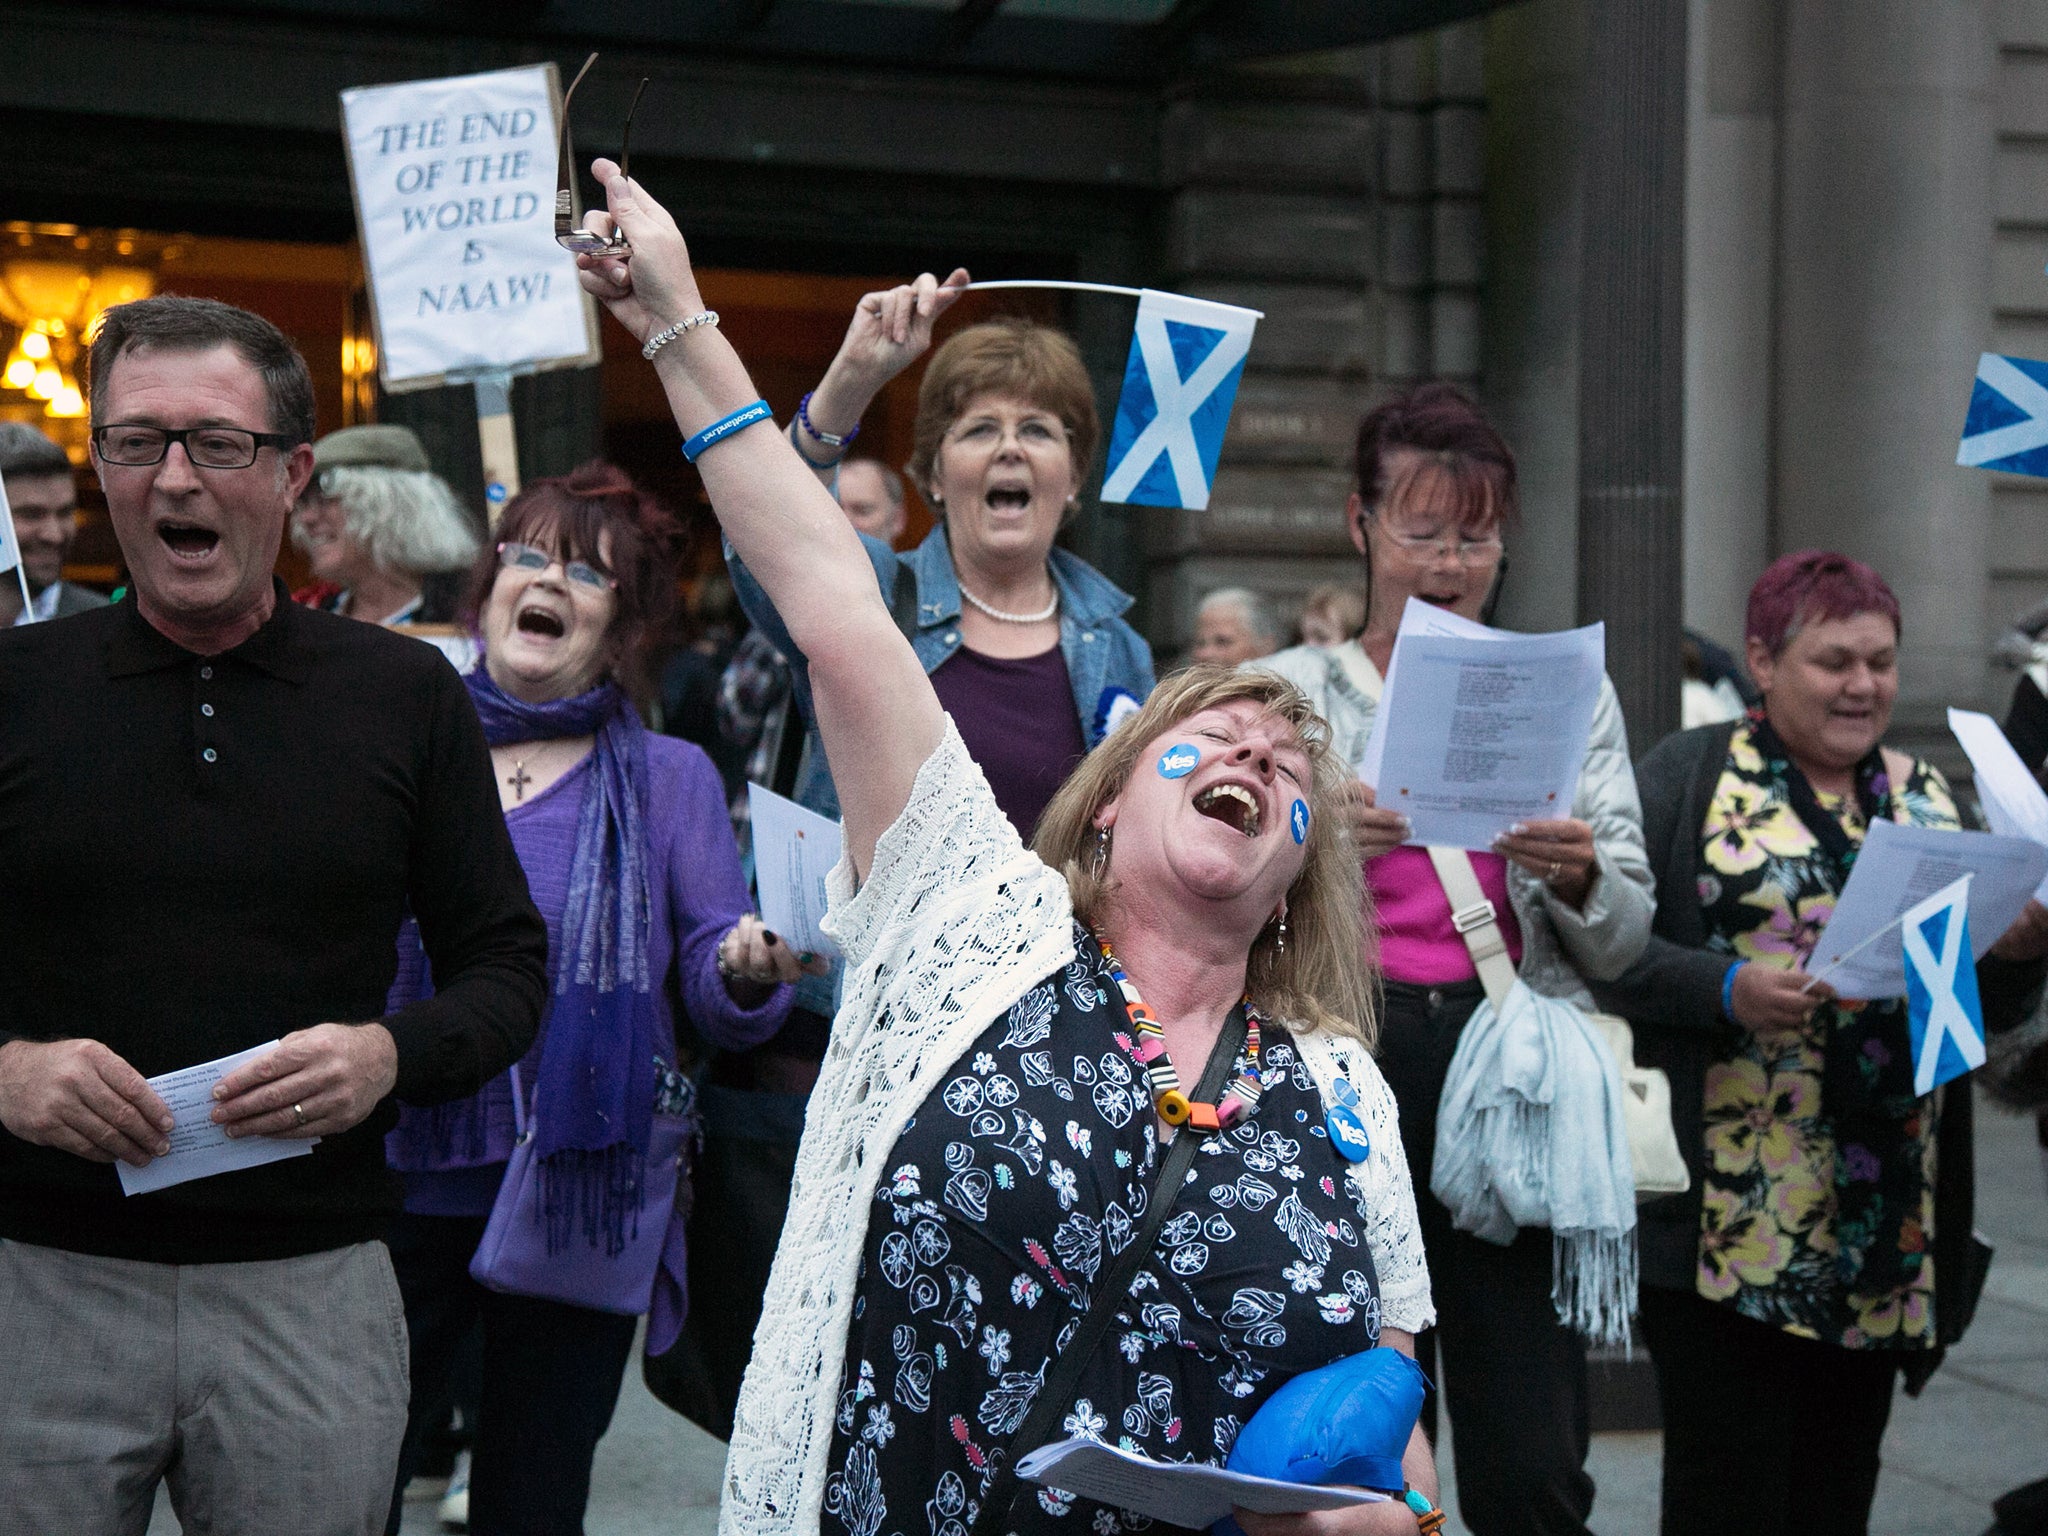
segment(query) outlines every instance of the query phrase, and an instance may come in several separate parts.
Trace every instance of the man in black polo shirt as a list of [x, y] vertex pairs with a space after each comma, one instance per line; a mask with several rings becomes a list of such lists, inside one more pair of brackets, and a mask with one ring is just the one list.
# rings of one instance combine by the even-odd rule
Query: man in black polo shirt
[[[303, 359], [267, 321], [211, 301], [162, 296], [109, 310], [91, 352], [93, 455], [132, 580], [129, 600], [63, 623], [0, 631], [0, 1168], [0, 1532], [143, 1532], [158, 1482], [166, 1478], [187, 1530], [312, 1533], [381, 1531], [408, 1401], [403, 1309], [379, 1235], [396, 1202], [381, 1150], [395, 1097], [427, 1103], [469, 1095], [528, 1048], [545, 998], [546, 938], [499, 811], [482, 732], [459, 679], [437, 651], [402, 635], [294, 606], [271, 573], [288, 515], [312, 468], [313, 396]], [[223, 1080], [212, 1118], [240, 1136], [320, 1138], [311, 1153], [126, 1198], [111, 1164], [143, 1165], [167, 1150], [171, 1116], [143, 1079], [279, 1039], [282, 1044]], [[416, 916], [440, 987], [432, 999], [383, 1015], [405, 911]]]

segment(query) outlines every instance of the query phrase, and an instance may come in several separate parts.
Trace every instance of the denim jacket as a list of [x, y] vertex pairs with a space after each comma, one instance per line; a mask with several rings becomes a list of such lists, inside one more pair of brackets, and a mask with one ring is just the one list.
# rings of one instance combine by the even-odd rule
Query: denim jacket
[[[1154, 685], [1152, 657], [1146, 641], [1121, 617], [1134, 600], [1080, 558], [1054, 547], [1047, 562], [1059, 597], [1060, 641], [1084, 741], [1091, 750], [1102, 738], [1109, 709], [1121, 692], [1142, 704]], [[886, 601], [895, 593], [899, 569], [908, 569], [914, 583], [916, 607], [911, 644], [928, 675], [959, 649], [961, 599], [943, 523], [939, 524], [916, 549], [899, 555], [876, 538], [861, 536]], [[810, 809], [837, 819], [841, 811], [816, 728], [806, 664], [762, 588], [727, 544], [724, 552], [739, 601], [751, 621], [791, 660], [798, 700], [810, 728], [794, 798]]]

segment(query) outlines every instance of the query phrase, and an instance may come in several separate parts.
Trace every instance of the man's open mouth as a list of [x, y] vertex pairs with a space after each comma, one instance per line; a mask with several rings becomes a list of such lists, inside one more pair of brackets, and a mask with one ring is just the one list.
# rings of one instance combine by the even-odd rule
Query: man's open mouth
[[1221, 783], [1204, 790], [1194, 798], [1193, 807], [1198, 813], [1224, 823], [1247, 837], [1256, 838], [1260, 832], [1261, 813], [1257, 800], [1241, 786], [1230, 783]]
[[558, 615], [548, 610], [537, 608], [526, 608], [518, 612], [515, 625], [520, 632], [552, 638], [562, 638], [566, 632], [566, 626]]
[[219, 535], [216, 531], [197, 525], [173, 521], [158, 523], [156, 530], [159, 538], [174, 554], [186, 559], [198, 559], [210, 554], [220, 543]]

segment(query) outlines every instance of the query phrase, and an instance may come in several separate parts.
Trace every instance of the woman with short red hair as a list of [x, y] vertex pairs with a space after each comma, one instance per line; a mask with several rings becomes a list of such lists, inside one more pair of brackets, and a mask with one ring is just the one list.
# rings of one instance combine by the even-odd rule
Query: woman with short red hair
[[[1634, 1023], [1638, 1060], [1666, 1071], [1692, 1186], [1640, 1210], [1641, 1326], [1657, 1365], [1664, 1426], [1663, 1536], [1736, 1530], [1767, 1536], [1865, 1530], [1896, 1374], [1916, 1391], [1969, 1321], [1984, 1263], [1971, 1234], [1971, 1114], [1967, 1080], [1916, 1097], [1904, 1002], [1841, 1002], [1803, 970], [1870, 825], [1879, 819], [1938, 829], [1961, 826], [1949, 787], [1933, 765], [1881, 745], [1898, 689], [1899, 602], [1876, 570], [1840, 554], [1807, 550], [1781, 557], [1758, 578], [1747, 603], [1747, 663], [1764, 699], [1745, 719], [1680, 732], [1659, 743], [1638, 768], [1650, 855], [1660, 868], [1655, 933], [1642, 959], [1599, 997]], [[2012, 1014], [2040, 979], [2045, 913], [2035, 905], [1977, 967], [1987, 1024]]]

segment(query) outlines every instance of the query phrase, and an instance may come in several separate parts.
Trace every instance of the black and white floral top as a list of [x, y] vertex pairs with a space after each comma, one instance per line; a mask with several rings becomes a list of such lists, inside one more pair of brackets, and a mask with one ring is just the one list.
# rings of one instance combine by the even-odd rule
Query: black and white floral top
[[[985, 1031], [944, 1084], [921, 1104], [880, 1173], [848, 1335], [821, 1528], [850, 1536], [962, 1536], [1056, 1356], [1089, 1307], [1091, 1285], [1132, 1238], [1144, 1212], [1161, 1148], [1126, 1017], [1091, 939], [1076, 925], [1077, 961], [1037, 985]], [[1158, 1459], [1223, 1462], [1242, 1423], [1289, 1377], [1376, 1345], [1382, 1324], [1378, 1277], [1364, 1237], [1368, 1218], [1326, 1131], [1322, 1098], [1286, 1033], [1269, 1029], [1263, 1097], [1253, 1118], [1206, 1140], [1104, 1352], [1085, 1367], [1064, 1434], [1094, 1436]], [[1020, 1533], [1162, 1530], [1155, 1522], [1024, 1483], [1010, 1528]]]

